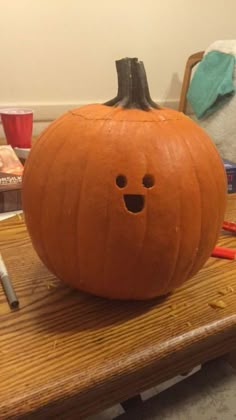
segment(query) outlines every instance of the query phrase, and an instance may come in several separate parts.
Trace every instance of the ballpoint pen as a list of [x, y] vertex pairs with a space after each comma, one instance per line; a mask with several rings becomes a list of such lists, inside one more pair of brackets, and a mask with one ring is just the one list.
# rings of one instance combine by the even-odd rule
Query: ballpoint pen
[[1, 253], [0, 254], [0, 278], [3, 289], [8, 301], [9, 305], [11, 309], [17, 309], [19, 306], [19, 302], [16, 295], [11, 281], [6, 267], [3, 259]]

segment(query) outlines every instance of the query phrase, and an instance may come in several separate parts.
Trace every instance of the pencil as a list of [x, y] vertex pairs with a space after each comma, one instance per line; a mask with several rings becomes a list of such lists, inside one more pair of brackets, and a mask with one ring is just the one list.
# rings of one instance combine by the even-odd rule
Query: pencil
[[1, 253], [0, 254], [0, 277], [3, 289], [9, 305], [11, 309], [17, 309], [19, 306], [19, 302], [16, 295], [11, 281], [6, 267], [3, 259]]

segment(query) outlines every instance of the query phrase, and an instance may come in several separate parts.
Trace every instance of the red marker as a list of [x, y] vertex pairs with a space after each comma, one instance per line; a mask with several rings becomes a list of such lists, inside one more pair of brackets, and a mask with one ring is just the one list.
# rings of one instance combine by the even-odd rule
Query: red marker
[[223, 247], [216, 246], [213, 250], [211, 256], [214, 257], [219, 258], [223, 258], [232, 260], [236, 259], [236, 249], [234, 249]]

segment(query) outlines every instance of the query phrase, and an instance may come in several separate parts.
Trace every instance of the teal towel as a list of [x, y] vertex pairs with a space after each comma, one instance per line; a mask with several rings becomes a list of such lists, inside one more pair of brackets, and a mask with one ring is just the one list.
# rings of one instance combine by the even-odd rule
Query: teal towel
[[217, 51], [212, 51], [205, 55], [203, 59], [198, 66], [194, 74], [187, 93], [187, 98], [191, 105], [194, 112], [198, 119], [202, 118], [211, 114], [221, 107], [226, 101], [230, 99], [235, 92], [233, 81], [233, 75], [235, 63], [235, 58], [233, 55], [224, 53]]

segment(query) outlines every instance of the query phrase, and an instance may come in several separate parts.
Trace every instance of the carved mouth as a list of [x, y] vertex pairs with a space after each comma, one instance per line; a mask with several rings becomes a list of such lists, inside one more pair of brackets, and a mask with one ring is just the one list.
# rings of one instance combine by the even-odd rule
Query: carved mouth
[[144, 207], [145, 200], [143, 195], [131, 194], [125, 194], [124, 196], [124, 200], [127, 210], [134, 213], [137, 213], [142, 211]]

